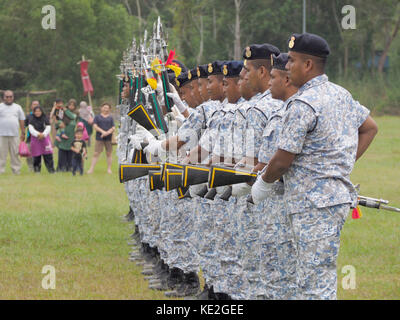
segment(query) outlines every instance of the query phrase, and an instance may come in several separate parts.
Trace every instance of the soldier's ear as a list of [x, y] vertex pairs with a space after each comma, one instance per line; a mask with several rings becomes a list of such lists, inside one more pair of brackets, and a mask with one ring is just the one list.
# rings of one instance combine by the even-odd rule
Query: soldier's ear
[[314, 67], [314, 61], [311, 59], [305, 59], [304, 63], [305, 69], [306, 73], [307, 72], [311, 71]]

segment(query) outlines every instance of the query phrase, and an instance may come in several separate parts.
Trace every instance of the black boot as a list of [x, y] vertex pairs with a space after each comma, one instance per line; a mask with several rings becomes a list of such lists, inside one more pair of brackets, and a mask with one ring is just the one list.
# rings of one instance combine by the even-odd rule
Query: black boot
[[209, 288], [207, 284], [205, 284], [204, 287], [203, 291], [196, 296], [196, 299], [199, 300], [209, 300]]
[[224, 293], [220, 292], [222, 293], [215, 293], [216, 300], [233, 300], [228, 294]]
[[196, 273], [195, 272], [192, 272], [184, 274], [184, 280], [182, 284], [175, 290], [175, 294], [171, 294], [170, 296], [177, 297], [185, 297], [192, 296], [196, 295], [199, 291], [200, 285], [199, 279]]
[[[166, 282], [167, 282], [168, 287], [172, 290], [177, 289], [179, 285], [183, 282], [183, 272], [181, 269], [177, 268], [172, 268], [170, 271], [169, 275]], [[167, 293], [170, 294], [173, 292], [171, 291], [167, 292], [166, 293], [166, 296], [169, 296]]]

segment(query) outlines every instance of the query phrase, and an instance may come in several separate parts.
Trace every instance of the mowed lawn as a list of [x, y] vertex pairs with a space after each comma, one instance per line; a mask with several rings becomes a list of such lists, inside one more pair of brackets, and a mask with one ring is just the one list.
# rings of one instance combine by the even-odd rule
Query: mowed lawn
[[[114, 155], [113, 175], [106, 174], [105, 156], [102, 155], [94, 174], [74, 177], [69, 173], [49, 175], [43, 166], [41, 174], [29, 173], [25, 162], [21, 176], [13, 176], [7, 166], [7, 173], [0, 176], [0, 299], [165, 299], [163, 293], [149, 290], [141, 274], [141, 269], [127, 259], [130, 249], [127, 245], [127, 238], [132, 232], [132, 225], [121, 221], [121, 217], [128, 212], [128, 202], [123, 185], [119, 184], [117, 161]], [[347, 219], [342, 235], [342, 243], [338, 265], [338, 283], [339, 299], [400, 299], [400, 213], [364, 209], [362, 218], [358, 220]], [[352, 177], [353, 183], [360, 183], [363, 195], [390, 200], [392, 205], [400, 207], [400, 118], [392, 117], [377, 118], [380, 130], [374, 142], [366, 154], [357, 164]], [[42, 289], [42, 268], [46, 265], [54, 266], [56, 273], [56, 290]], [[356, 290], [344, 290], [341, 285], [343, 277], [342, 267], [352, 265], [356, 272]]]

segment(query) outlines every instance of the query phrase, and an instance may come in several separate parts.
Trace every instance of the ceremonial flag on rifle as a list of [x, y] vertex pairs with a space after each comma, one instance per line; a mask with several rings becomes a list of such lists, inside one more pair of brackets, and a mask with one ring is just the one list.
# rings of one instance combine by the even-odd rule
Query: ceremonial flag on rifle
[[94, 92], [93, 88], [88, 72], [89, 61], [85, 60], [84, 60], [80, 62], [81, 73], [81, 77], [84, 91], [84, 95], [85, 95], [89, 92], [91, 94]]

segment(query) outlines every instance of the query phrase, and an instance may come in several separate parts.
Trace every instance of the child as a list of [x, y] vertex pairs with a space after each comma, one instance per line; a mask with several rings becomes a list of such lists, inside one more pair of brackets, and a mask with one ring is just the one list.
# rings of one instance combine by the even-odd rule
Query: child
[[73, 153], [72, 158], [72, 174], [75, 176], [77, 170], [79, 169], [80, 175], [83, 175], [83, 158], [86, 157], [87, 152], [86, 145], [85, 141], [83, 139], [82, 141], [83, 131], [81, 128], [77, 128], [75, 132], [75, 140], [73, 140], [72, 144], [71, 149]]
[[61, 140], [62, 138], [67, 139], [69, 138], [65, 135], [65, 125], [63, 121], [61, 120], [59, 120], [56, 125], [58, 128], [56, 133], [56, 137], [55, 139], [59, 142], [63, 141]]

